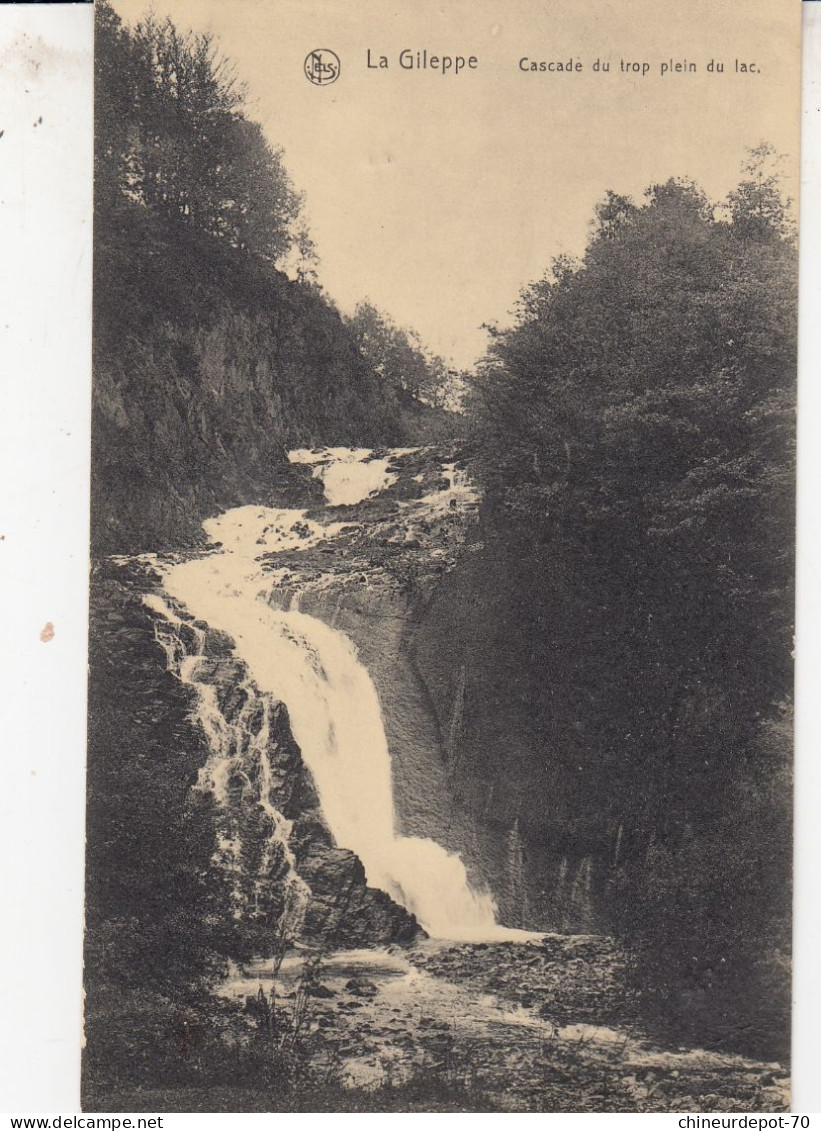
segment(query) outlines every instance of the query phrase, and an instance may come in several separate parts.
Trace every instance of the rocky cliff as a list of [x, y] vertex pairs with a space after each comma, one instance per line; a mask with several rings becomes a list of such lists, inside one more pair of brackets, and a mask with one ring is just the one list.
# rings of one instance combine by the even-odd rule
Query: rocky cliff
[[[277, 938], [298, 937], [340, 947], [412, 940], [421, 933], [414, 919], [382, 892], [367, 887], [362, 866], [354, 854], [335, 845], [320, 810], [311, 777], [294, 742], [285, 708], [258, 693], [223, 636], [182, 618], [171, 645], [168, 621], [149, 606], [160, 580], [149, 562], [119, 559], [97, 570], [92, 587], [91, 710], [89, 742], [89, 782], [88, 923], [90, 952], [105, 951], [116, 966], [120, 960], [111, 948], [145, 937], [145, 952], [137, 964], [163, 962], [163, 947], [154, 947], [164, 919], [192, 918], [198, 946], [233, 959], [271, 951]], [[180, 890], [163, 891], [170, 876], [197, 869], [189, 834], [196, 840], [202, 873], [183, 907], [173, 905]], [[184, 931], [168, 943], [167, 960], [177, 948], [189, 951]], [[201, 651], [195, 680], [184, 669], [195, 648]]]
[[292, 280], [272, 266], [240, 252], [191, 227], [171, 224], [123, 201], [97, 225], [94, 260], [92, 486], [92, 534], [95, 554], [170, 549], [199, 544], [202, 519], [232, 506], [280, 498], [288, 482], [285, 449], [314, 443], [363, 444], [421, 441], [452, 432], [457, 418], [400, 392], [381, 379], [362, 356], [347, 325], [317, 286]]

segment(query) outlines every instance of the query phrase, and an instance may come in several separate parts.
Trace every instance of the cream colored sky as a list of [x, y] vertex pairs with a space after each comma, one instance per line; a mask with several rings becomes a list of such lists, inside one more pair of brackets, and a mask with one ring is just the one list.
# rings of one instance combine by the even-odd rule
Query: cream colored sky
[[[483, 321], [504, 321], [522, 285], [540, 275], [553, 255], [583, 250], [594, 204], [608, 188], [639, 196], [647, 185], [679, 174], [693, 178], [718, 199], [734, 184], [746, 148], [768, 139], [791, 158], [789, 190], [797, 192], [800, 0], [555, 0], [246, 0], [153, 0], [156, 15], [170, 14], [179, 27], [213, 31], [250, 90], [250, 112], [285, 153], [286, 167], [307, 198], [307, 213], [321, 260], [320, 279], [344, 311], [366, 296], [401, 323], [415, 327], [434, 349], [466, 365], [484, 350]], [[399, 69], [398, 54], [403, 48], [479, 58], [478, 68], [456, 76]], [[342, 60], [342, 76], [331, 86], [313, 87], [301, 69], [309, 49], [331, 47]], [[582, 60], [582, 73], [523, 73], [517, 64], [523, 55], [535, 60]], [[147, 12], [147, 0], [112, 0], [128, 23]], [[698, 73], [659, 75], [661, 61], [695, 61]], [[652, 64], [644, 79], [618, 73], [621, 58]], [[367, 70], [366, 51], [389, 56], [389, 70]], [[736, 58], [759, 65], [761, 74], [734, 74]], [[590, 67], [597, 57], [611, 61], [610, 74], [594, 74]], [[725, 62], [724, 76], [706, 73], [710, 58]]]

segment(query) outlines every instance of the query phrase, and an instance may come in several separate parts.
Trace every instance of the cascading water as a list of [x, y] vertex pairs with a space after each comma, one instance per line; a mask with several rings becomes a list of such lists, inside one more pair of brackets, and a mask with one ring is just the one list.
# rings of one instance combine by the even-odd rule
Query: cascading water
[[[203, 524], [210, 539], [222, 546], [221, 552], [173, 566], [165, 574], [166, 594], [186, 607], [193, 616], [233, 638], [237, 658], [243, 662], [260, 693], [286, 703], [292, 731], [315, 782], [323, 813], [338, 845], [354, 851], [363, 863], [369, 885], [383, 889], [413, 913], [430, 935], [454, 939], [499, 938], [521, 934], [497, 925], [491, 895], [471, 890], [462, 858], [429, 839], [401, 837], [396, 832], [389, 752], [377, 692], [351, 641], [342, 633], [299, 610], [297, 598], [285, 609], [272, 608], [267, 601], [279, 575], [263, 571], [259, 558], [280, 552], [312, 548], [344, 531], [345, 523], [322, 525], [307, 519], [305, 512], [248, 506], [232, 510]], [[347, 497], [356, 502], [354, 465], [348, 459], [345, 478]], [[373, 471], [362, 461], [364, 494], [373, 492]]]
[[[292, 462], [314, 466], [313, 476], [322, 480], [326, 500], [331, 506], [352, 505], [373, 494], [380, 492], [396, 481], [396, 475], [390, 471], [390, 459], [373, 457], [370, 449], [354, 449], [334, 448], [315, 452], [303, 449], [291, 451], [288, 458]], [[414, 449], [396, 449], [392, 455], [406, 454]]]
[[[261, 694], [247, 677], [237, 688], [238, 709], [231, 719], [220, 705], [213, 663], [205, 655], [206, 631], [180, 617], [166, 599], [157, 594], [145, 594], [143, 601], [156, 614], [155, 635], [166, 655], [169, 670], [196, 692], [195, 718], [207, 738], [210, 755], [198, 774], [197, 789], [211, 794], [219, 805], [220, 827], [215, 863], [233, 879], [232, 896], [235, 918], [247, 913], [258, 917], [269, 900], [273, 877], [281, 896], [277, 917], [279, 928], [288, 933], [298, 933], [311, 892], [299, 874], [289, 842], [292, 825], [272, 803], [272, 773], [270, 757], [271, 717], [277, 703], [271, 695]], [[244, 870], [241, 813], [252, 807], [262, 811], [268, 831], [252, 871], [250, 901], [243, 889]], [[236, 780], [241, 782], [242, 794], [239, 804], [232, 804], [231, 789]]]

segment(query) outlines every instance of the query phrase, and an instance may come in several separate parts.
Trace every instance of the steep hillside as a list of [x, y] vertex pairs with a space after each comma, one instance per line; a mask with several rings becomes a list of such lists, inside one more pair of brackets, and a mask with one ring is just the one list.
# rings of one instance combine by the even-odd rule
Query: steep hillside
[[163, 223], [135, 205], [124, 204], [98, 230], [95, 260], [93, 486], [92, 504], [95, 552], [132, 552], [189, 544], [197, 538], [202, 517], [219, 509], [252, 501], [264, 502], [287, 470], [284, 448], [324, 443], [378, 444], [420, 438], [431, 419], [449, 415], [416, 403], [403, 404], [362, 358], [337, 311], [310, 285], [293, 281], [266, 264], [189, 227]]
[[[427, 441], [453, 430], [454, 415], [422, 403], [399, 374], [387, 381], [361, 349], [353, 330], [314, 282], [315, 254], [301, 214], [302, 202], [284, 166], [283, 155], [245, 113], [243, 89], [207, 34], [185, 33], [150, 16], [129, 28], [103, 0], [96, 9], [95, 78], [94, 360], [92, 510], [93, 543], [96, 554], [173, 548], [197, 542], [201, 519], [227, 507], [267, 500], [287, 469], [284, 447], [324, 443], [364, 445]], [[286, 263], [299, 282], [282, 272]]]

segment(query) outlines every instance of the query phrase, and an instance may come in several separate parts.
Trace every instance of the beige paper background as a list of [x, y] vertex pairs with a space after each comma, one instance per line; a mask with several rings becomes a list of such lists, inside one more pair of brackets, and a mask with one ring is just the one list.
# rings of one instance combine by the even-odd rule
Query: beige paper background
[[[485, 346], [480, 323], [505, 319], [522, 285], [540, 275], [553, 255], [582, 252], [594, 205], [608, 189], [639, 196], [649, 184], [677, 176], [690, 177], [718, 200], [736, 183], [746, 148], [767, 140], [788, 157], [788, 191], [797, 192], [801, 0], [586, 0], [415, 0], [396, 3], [385, 0], [153, 0], [154, 14], [198, 31], [211, 30], [249, 88], [250, 114], [262, 123], [270, 140], [284, 148], [286, 166], [307, 198], [307, 214], [321, 260], [320, 279], [346, 312], [365, 297], [420, 333], [431, 347], [467, 366]], [[400, 70], [396, 57], [403, 48], [479, 57], [479, 69], [455, 75]], [[332, 48], [343, 62], [340, 80], [323, 88], [310, 85], [301, 69], [308, 50]], [[647, 78], [594, 74], [589, 68], [597, 57], [651, 61]], [[582, 74], [527, 74], [517, 68], [522, 55], [538, 60], [581, 59]], [[660, 77], [657, 63], [668, 59], [696, 61], [699, 73]], [[117, 11], [130, 23], [147, 12], [147, 0], [113, 0]], [[735, 58], [757, 61], [760, 75], [732, 74]], [[367, 49], [390, 58], [390, 70], [368, 70]], [[705, 72], [711, 57], [725, 61], [723, 77]]]

